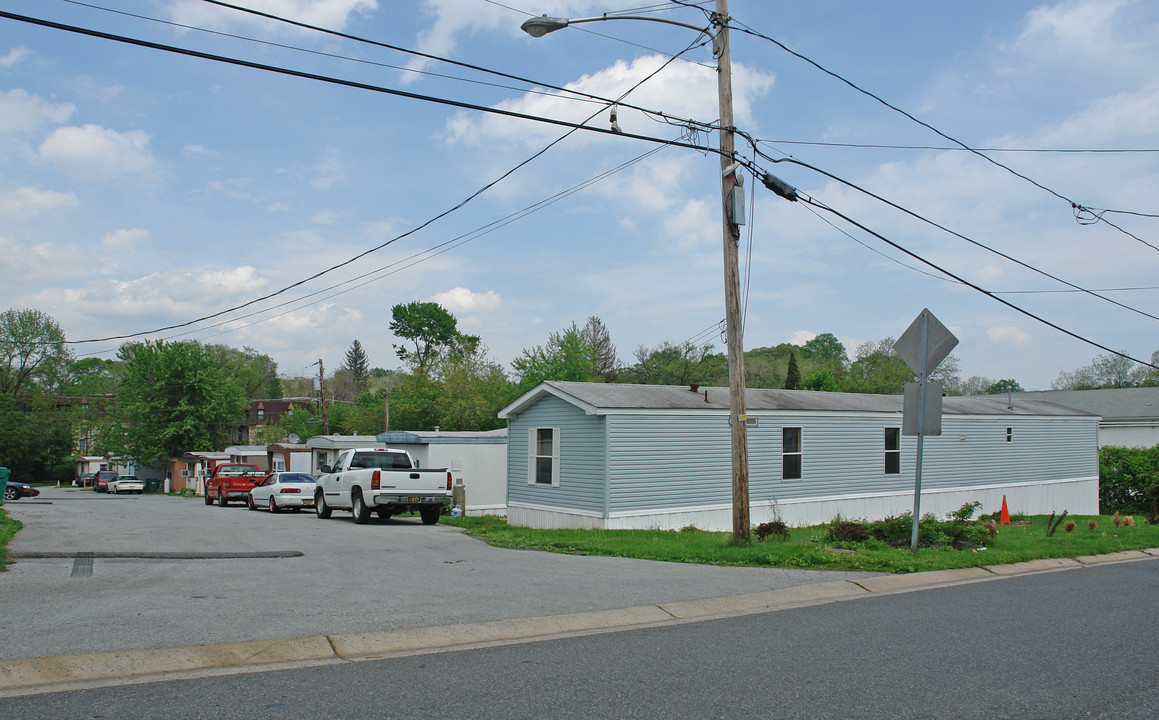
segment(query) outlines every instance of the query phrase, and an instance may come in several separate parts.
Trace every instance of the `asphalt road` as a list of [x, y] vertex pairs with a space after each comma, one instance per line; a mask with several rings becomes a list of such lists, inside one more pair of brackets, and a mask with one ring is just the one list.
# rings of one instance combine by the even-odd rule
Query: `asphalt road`
[[[446, 525], [423, 526], [417, 517], [353, 525], [349, 513], [337, 512], [331, 520], [318, 520], [311, 512], [271, 514], [238, 506], [205, 506], [200, 498], [97, 494], [86, 490], [45, 488], [39, 498], [6, 504], [9, 514], [25, 525], [8, 547], [17, 560], [0, 577], [4, 611], [0, 616], [0, 659], [339, 634], [574, 613], [746, 593], [869, 576], [865, 573], [718, 567], [508, 550], [490, 547]], [[97, 558], [76, 558], [77, 553], [99, 553]]]
[[0, 699], [0, 718], [367, 718], [813, 718], [826, 719], [973, 718], [1150, 720], [1159, 715], [1159, 668], [1151, 639], [1159, 595], [1159, 560], [1148, 560], [1038, 573], [725, 619], [478, 649], [316, 667]]

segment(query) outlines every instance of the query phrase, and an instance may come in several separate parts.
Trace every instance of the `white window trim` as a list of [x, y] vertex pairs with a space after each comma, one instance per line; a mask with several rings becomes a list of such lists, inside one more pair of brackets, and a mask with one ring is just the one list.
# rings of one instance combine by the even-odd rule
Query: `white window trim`
[[550, 487], [560, 487], [560, 447], [561, 433], [558, 427], [537, 427], [528, 428], [528, 465], [527, 484], [534, 486], [542, 487], [549, 486], [545, 483], [537, 483], [536, 461], [539, 456], [537, 452], [538, 440], [537, 435], [539, 430], [552, 430], [552, 475]]

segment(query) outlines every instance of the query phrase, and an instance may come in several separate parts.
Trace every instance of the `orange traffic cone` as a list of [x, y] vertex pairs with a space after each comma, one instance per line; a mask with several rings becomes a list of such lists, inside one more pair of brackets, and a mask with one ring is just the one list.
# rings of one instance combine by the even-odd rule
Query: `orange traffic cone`
[[1004, 495], [1003, 497], [1001, 510], [1000, 515], [1000, 522], [1005, 523], [1010, 523], [1010, 515], [1008, 510], [1006, 496]]

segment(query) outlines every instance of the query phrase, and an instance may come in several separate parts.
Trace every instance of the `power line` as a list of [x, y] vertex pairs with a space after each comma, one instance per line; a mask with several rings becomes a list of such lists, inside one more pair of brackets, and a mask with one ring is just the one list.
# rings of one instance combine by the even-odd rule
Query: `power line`
[[[969, 152], [969, 149], [958, 146], [945, 146], [851, 143], [762, 139], [755, 139], [757, 143], [771, 145], [775, 144], [863, 149], [877, 149]], [[1028, 153], [1047, 154], [1136, 154], [1159, 153], [1159, 149], [1133, 148], [1106, 148], [1102, 149], [1082, 148], [1021, 148], [999, 147], [978, 147], [972, 149], [983, 152]]]
[[802, 161], [791, 158], [773, 158], [758, 150], [759, 155], [774, 163], [787, 162], [809, 169], [877, 200], [914, 218], [961, 239], [975, 246], [1050, 279], [1125, 309], [1155, 320], [1159, 320], [1158, 316], [1130, 306], [1080, 286], [1036, 267], [953, 230], [895, 203], [852, 182]]
[[1106, 346], [1076, 333], [1016, 305], [915, 253], [823, 203], [805, 195], [798, 193], [798, 197], [801, 201], [839, 217], [847, 222], [939, 272], [957, 281], [1026, 316], [1082, 342], [1145, 366], [1159, 369], [1159, 365], [1155, 365]]
[[772, 43], [785, 51], [855, 90], [914, 122], [928, 129], [944, 139], [1021, 179], [1066, 202], [1070, 205], [1077, 218], [1084, 213], [1090, 213], [1090, 222], [1104, 222], [1120, 232], [1157, 251], [1159, 247], [1155, 246], [1121, 227], [1107, 220], [1100, 214], [1092, 213], [1091, 209], [1072, 200], [1064, 195], [974, 148], [947, 134], [935, 127], [842, 76], [826, 68], [815, 61], [791, 49], [779, 41], [738, 22], [738, 30], [765, 40]]

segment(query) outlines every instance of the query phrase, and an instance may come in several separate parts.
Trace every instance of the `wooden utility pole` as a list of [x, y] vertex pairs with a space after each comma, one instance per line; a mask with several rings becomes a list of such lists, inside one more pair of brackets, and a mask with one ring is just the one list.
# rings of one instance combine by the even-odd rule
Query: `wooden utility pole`
[[323, 426], [323, 435], [328, 435], [328, 424], [324, 388], [324, 369], [323, 362], [320, 358], [317, 363], [319, 367], [319, 387], [321, 403], [321, 410]]
[[745, 371], [739, 295], [739, 228], [733, 213], [734, 188], [738, 186], [735, 169], [730, 49], [729, 45], [727, 0], [716, 0], [714, 53], [717, 58], [720, 139], [722, 210], [727, 357], [729, 373], [732, 482], [733, 537], [736, 542], [744, 543], [750, 540], [749, 490], [745, 396]]
[[390, 393], [389, 387], [384, 390], [384, 432], [389, 432], [389, 415]]

